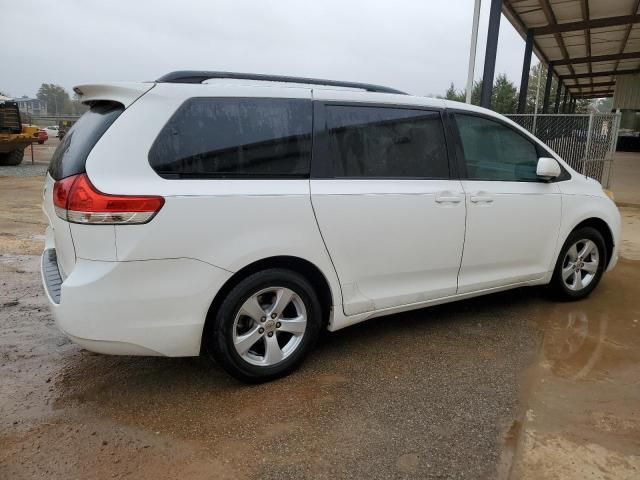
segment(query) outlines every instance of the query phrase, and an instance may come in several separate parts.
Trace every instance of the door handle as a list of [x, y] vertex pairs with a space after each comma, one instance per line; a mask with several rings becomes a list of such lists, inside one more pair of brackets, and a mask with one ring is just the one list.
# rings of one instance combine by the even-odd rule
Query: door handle
[[435, 201], [438, 203], [454, 203], [454, 204], [462, 202], [463, 197], [452, 192], [447, 191], [436, 194]]
[[487, 194], [483, 192], [479, 192], [478, 194], [472, 195], [470, 197], [470, 201], [473, 203], [492, 203], [494, 200], [492, 196]]

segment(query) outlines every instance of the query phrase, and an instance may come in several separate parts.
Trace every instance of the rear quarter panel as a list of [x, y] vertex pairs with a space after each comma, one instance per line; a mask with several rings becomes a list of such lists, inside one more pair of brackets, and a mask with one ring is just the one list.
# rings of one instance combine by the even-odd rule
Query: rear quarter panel
[[310, 199], [309, 179], [273, 180], [214, 179], [210, 180], [167, 180], [156, 174], [149, 164], [148, 153], [159, 132], [175, 111], [187, 99], [193, 97], [254, 97], [311, 98], [311, 91], [305, 88], [259, 87], [236, 85], [203, 85], [159, 84], [124, 111], [88, 156], [86, 168], [89, 178], [100, 191], [113, 194], [146, 195], [161, 195], [167, 200], [158, 215], [148, 224], [115, 226], [117, 261], [124, 261], [169, 258], [194, 258], [234, 273], [254, 261], [269, 257], [285, 255], [299, 257], [313, 263], [323, 272], [331, 288], [335, 304], [341, 304], [339, 284], [316, 222]]

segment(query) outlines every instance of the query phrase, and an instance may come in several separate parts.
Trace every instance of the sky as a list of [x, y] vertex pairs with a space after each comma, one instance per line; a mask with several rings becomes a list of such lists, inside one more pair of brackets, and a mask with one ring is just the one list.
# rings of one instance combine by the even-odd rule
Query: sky
[[[170, 71], [185, 69], [219, 70], [301, 76], [382, 84], [418, 95], [443, 95], [452, 81], [461, 90], [466, 84], [474, 0], [321, 0], [127, 0], [60, 0], [54, 1], [21, 0], [4, 3], [0, 17], [0, 55], [0, 90], [12, 96], [34, 96], [42, 83], [56, 83], [71, 91], [73, 85], [112, 81], [150, 81]], [[504, 73], [518, 86], [521, 73], [524, 42], [506, 19], [502, 17], [495, 74]], [[476, 80], [482, 75], [490, 0], [484, 0], [481, 13], [476, 63]]]

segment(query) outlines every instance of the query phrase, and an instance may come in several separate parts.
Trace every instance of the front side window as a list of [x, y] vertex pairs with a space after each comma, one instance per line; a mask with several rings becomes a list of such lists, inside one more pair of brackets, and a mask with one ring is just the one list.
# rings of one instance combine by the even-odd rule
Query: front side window
[[152, 168], [161, 176], [168, 178], [303, 178], [309, 175], [311, 151], [312, 105], [310, 100], [295, 99], [225, 98], [193, 98], [186, 101], [176, 112], [162, 130], [150, 150], [149, 159]]
[[439, 112], [383, 107], [328, 105], [326, 111], [328, 160], [333, 164], [333, 177], [372, 178], [449, 178], [448, 158], [442, 122]]
[[538, 159], [536, 146], [516, 131], [496, 121], [472, 115], [456, 114], [455, 117], [461, 140], [468, 178], [478, 180], [513, 181], [537, 181], [536, 171]]

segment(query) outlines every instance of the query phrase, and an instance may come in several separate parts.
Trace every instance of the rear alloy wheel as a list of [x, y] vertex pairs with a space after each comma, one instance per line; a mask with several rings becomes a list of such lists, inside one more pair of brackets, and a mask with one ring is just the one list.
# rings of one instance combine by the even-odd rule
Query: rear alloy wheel
[[241, 281], [226, 297], [215, 316], [213, 328], [207, 330], [213, 338], [209, 345], [214, 358], [231, 374], [241, 380], [249, 382], [267, 381], [287, 374], [298, 366], [317, 340], [321, 322], [320, 305], [314, 289], [304, 277], [296, 272], [282, 269], [270, 269], [252, 275]]
[[238, 312], [235, 318], [232, 333], [234, 346], [237, 352], [243, 360], [251, 364], [261, 366], [271, 366], [276, 365], [294, 353], [301, 343], [306, 329], [307, 317], [306, 307], [298, 295], [293, 291], [284, 287], [270, 287], [257, 292], [247, 299]]
[[601, 234], [593, 228], [585, 227], [573, 232], [565, 242], [556, 266], [551, 284], [555, 291], [566, 299], [574, 300], [586, 297], [596, 286], [600, 280], [605, 267], [606, 253], [604, 241]]
[[18, 149], [8, 152], [4, 153], [0, 153], [0, 166], [16, 166], [22, 163], [24, 155], [24, 149]]

